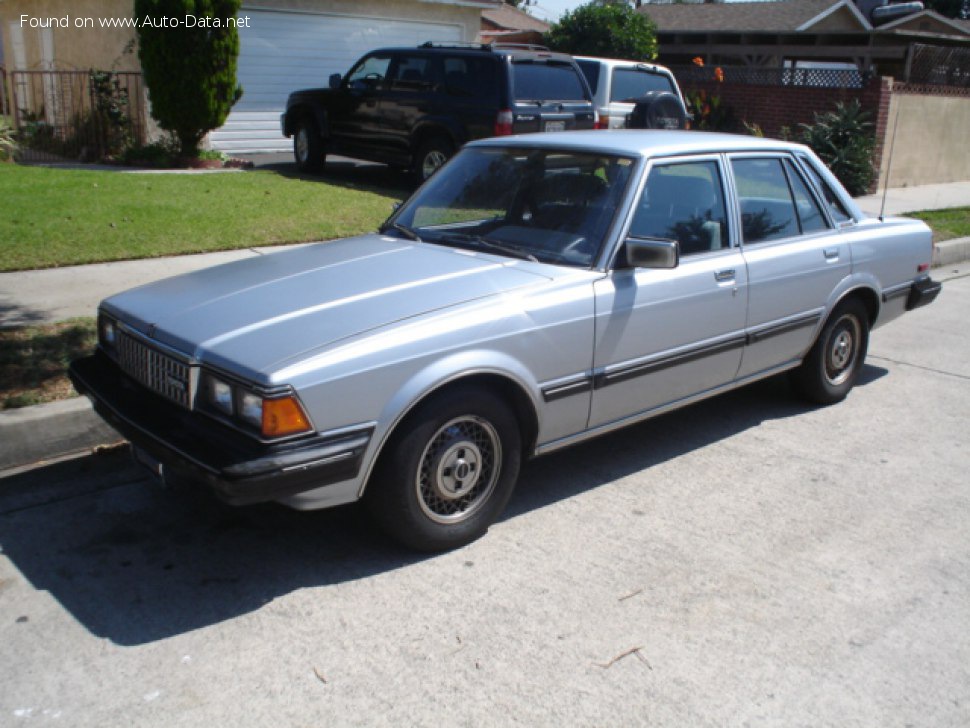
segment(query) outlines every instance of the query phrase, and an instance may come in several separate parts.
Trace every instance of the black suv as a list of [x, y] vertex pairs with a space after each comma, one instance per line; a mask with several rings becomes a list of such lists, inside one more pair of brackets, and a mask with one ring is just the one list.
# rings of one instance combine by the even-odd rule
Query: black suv
[[359, 60], [345, 76], [331, 75], [329, 89], [300, 90], [290, 95], [281, 122], [284, 137], [293, 136], [296, 162], [301, 171], [321, 170], [328, 152], [411, 169], [418, 183], [428, 178], [465, 142], [479, 138], [517, 133], [594, 128], [595, 113], [587, 81], [571, 57], [534, 46], [510, 46], [488, 45], [460, 46], [427, 43], [416, 48], [391, 48], [372, 51]]

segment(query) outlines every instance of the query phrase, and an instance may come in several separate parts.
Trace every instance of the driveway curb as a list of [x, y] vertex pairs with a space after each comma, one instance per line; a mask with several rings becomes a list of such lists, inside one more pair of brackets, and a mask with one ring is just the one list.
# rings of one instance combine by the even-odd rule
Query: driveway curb
[[95, 413], [87, 399], [79, 397], [67, 400], [0, 412], [0, 471], [95, 448], [100, 445], [116, 443], [123, 439], [114, 429], [109, 426]]
[[945, 266], [970, 260], [970, 237], [949, 240], [934, 244], [933, 249], [933, 267]]

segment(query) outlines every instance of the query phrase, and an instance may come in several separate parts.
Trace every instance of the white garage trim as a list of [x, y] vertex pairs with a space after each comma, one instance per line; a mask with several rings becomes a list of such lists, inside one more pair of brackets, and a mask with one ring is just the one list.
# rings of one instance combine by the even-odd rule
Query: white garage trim
[[368, 16], [341, 13], [245, 7], [239, 12], [241, 17], [250, 16], [248, 27], [241, 27], [237, 80], [243, 87], [243, 96], [230, 114], [225, 125], [211, 133], [209, 139], [213, 148], [230, 153], [244, 153], [289, 151], [292, 142], [281, 135], [279, 119], [289, 94], [297, 89], [326, 87], [331, 73], [346, 73], [354, 62], [365, 53], [376, 48], [388, 46], [416, 46], [427, 40], [452, 42], [462, 40], [464, 26], [459, 22], [413, 20], [408, 18]]

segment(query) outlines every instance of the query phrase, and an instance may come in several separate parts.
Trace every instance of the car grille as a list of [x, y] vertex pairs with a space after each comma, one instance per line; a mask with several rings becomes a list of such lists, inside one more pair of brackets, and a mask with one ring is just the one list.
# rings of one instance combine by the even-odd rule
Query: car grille
[[123, 371], [154, 392], [188, 409], [191, 401], [190, 370], [189, 365], [148, 346], [124, 332], [119, 332], [116, 345], [117, 361]]

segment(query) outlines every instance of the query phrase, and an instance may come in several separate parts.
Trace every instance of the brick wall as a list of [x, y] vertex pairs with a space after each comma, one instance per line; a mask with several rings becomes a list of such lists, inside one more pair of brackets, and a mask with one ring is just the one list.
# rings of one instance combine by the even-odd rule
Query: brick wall
[[745, 131], [742, 122], [759, 125], [767, 137], [781, 137], [786, 127], [794, 137], [798, 135], [800, 123], [811, 123], [816, 113], [832, 111], [837, 103], [859, 99], [863, 109], [869, 112], [876, 127], [875, 169], [874, 180], [879, 180], [879, 168], [888, 127], [890, 102], [893, 91], [893, 80], [889, 78], [872, 78], [861, 88], [837, 88], [782, 85], [752, 85], [740, 83], [708, 81], [686, 81], [681, 84], [685, 95], [702, 90], [721, 97], [721, 101], [732, 108], [739, 127], [736, 131]]

